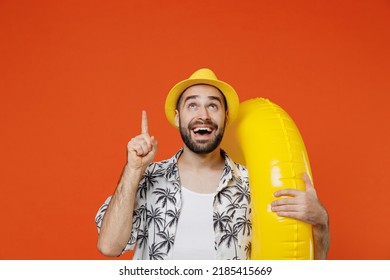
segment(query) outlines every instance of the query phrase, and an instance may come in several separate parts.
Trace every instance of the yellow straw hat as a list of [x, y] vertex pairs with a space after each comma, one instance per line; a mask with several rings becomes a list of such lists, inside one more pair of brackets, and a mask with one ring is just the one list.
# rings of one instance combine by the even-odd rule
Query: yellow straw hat
[[193, 73], [189, 78], [178, 83], [171, 89], [166, 99], [165, 106], [165, 113], [168, 120], [175, 128], [175, 116], [176, 106], [181, 94], [189, 87], [198, 84], [204, 84], [213, 86], [219, 89], [224, 95], [226, 100], [229, 113], [229, 124], [237, 117], [239, 104], [239, 99], [237, 94], [235, 90], [228, 84], [222, 81], [218, 80], [214, 72], [206, 68], [202, 68]]

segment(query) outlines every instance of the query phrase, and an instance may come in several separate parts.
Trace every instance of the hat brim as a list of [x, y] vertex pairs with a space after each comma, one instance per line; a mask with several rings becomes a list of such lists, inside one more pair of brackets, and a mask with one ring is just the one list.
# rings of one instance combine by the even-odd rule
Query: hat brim
[[175, 85], [170, 91], [166, 99], [165, 106], [165, 113], [168, 120], [174, 127], [177, 127], [175, 123], [176, 106], [179, 98], [184, 91], [188, 88], [194, 85], [200, 84], [204, 84], [213, 86], [217, 88], [222, 92], [225, 97], [227, 103], [228, 111], [228, 123], [230, 123], [237, 117], [239, 104], [239, 99], [237, 94], [235, 90], [228, 84], [224, 82], [219, 80], [207, 79], [188, 79], [180, 82]]

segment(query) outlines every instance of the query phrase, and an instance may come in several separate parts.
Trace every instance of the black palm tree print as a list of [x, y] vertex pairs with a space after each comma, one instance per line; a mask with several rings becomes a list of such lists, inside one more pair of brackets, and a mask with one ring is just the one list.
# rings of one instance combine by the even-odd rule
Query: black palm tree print
[[238, 240], [237, 235], [238, 235], [237, 228], [236, 226], [233, 226], [233, 229], [228, 223], [226, 230], [225, 228], [225, 233], [222, 237], [218, 245], [221, 245], [222, 243], [226, 243], [226, 245], [229, 249], [233, 244], [235, 251], [235, 257], [232, 259], [237, 259], [237, 244]]
[[160, 237], [162, 241], [158, 243], [157, 247], [160, 249], [166, 247], [166, 253], [167, 253], [172, 249], [174, 242], [174, 240], [175, 236], [170, 234], [169, 232], [163, 232], [163, 231], [156, 234]]
[[155, 243], [153, 243], [149, 248], [149, 259], [152, 260], [163, 260], [166, 255], [166, 254], [161, 251]]
[[214, 230], [216, 230], [218, 228], [221, 232], [225, 230], [226, 225], [231, 222], [231, 218], [230, 216], [225, 214], [225, 212], [219, 213], [220, 212], [215, 212], [213, 215], [213, 222]]
[[179, 217], [180, 211], [176, 208], [172, 210], [168, 210], [166, 214], [170, 219], [166, 224], [164, 230], [168, 227], [171, 228], [175, 225], [177, 225]]
[[150, 225], [153, 221], [153, 226], [154, 232], [153, 230], [154, 241], [155, 243], [155, 238], [157, 233], [163, 226], [164, 219], [162, 216], [161, 208], [156, 207], [155, 210], [152, 205], [151, 208], [151, 210], [147, 210], [147, 225], [150, 229]]

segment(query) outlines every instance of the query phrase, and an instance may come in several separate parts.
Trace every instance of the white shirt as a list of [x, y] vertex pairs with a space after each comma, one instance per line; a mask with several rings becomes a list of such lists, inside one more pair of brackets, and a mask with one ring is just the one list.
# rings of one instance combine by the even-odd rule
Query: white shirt
[[215, 194], [213, 193], [200, 193], [194, 192], [182, 186], [182, 207], [177, 227], [176, 235], [173, 247], [173, 253], [172, 258], [178, 260], [188, 260], [192, 259], [197, 260], [203, 259], [212, 260], [216, 259], [215, 240], [213, 224], [213, 201]]

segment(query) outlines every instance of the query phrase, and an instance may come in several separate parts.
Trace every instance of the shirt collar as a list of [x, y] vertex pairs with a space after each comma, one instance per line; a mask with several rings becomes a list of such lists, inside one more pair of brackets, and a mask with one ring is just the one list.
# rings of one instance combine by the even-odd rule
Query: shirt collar
[[178, 169], [178, 160], [180, 156], [183, 152], [183, 148], [181, 148], [175, 155], [166, 161], [166, 171], [164, 175], [167, 180], [171, 182], [175, 181], [175, 185], [179, 186], [178, 185], [180, 180]]
[[217, 192], [221, 191], [223, 189], [228, 186], [228, 184], [230, 181], [238, 176], [238, 172], [237, 167], [233, 160], [229, 157], [225, 151], [221, 149], [221, 154], [225, 159], [225, 165], [218, 188], [217, 187]]

